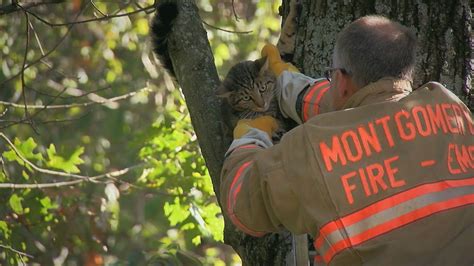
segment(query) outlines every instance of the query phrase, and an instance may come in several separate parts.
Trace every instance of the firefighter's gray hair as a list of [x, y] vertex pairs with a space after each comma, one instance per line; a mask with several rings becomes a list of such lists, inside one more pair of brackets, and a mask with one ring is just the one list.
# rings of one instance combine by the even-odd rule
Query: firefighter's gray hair
[[338, 68], [344, 68], [351, 75], [356, 85], [360, 88], [378, 80], [384, 77], [393, 77], [413, 81], [413, 77], [416, 58], [416, 35], [408, 28], [396, 22], [390, 20], [382, 16], [371, 15], [363, 17], [346, 26], [339, 34], [337, 38], [333, 56], [333, 67]]

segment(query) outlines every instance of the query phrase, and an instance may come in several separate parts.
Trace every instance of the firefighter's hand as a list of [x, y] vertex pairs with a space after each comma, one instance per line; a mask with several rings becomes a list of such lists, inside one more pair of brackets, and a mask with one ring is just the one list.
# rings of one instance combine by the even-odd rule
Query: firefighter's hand
[[278, 129], [278, 124], [276, 120], [272, 117], [270, 116], [262, 116], [255, 119], [243, 119], [239, 120], [236, 126], [233, 131], [234, 139], [236, 139], [240, 138], [253, 128], [256, 128], [263, 131], [267, 133], [270, 138], [271, 139], [273, 132]]
[[291, 63], [287, 63], [281, 60], [280, 54], [276, 46], [275, 46], [271, 44], [266, 44], [263, 48], [261, 52], [261, 56], [263, 57], [267, 57], [267, 58], [269, 65], [270, 70], [278, 77], [282, 72], [286, 70], [292, 72], [299, 72], [297, 68], [293, 65]]

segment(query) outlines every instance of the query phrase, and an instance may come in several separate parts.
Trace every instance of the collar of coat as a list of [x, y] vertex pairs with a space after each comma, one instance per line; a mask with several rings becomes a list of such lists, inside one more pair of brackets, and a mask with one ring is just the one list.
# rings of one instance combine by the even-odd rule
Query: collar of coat
[[385, 77], [362, 88], [352, 95], [344, 105], [343, 109], [352, 108], [360, 106], [382, 102], [391, 101], [398, 101], [406, 96], [412, 92], [411, 82], [407, 80], [393, 78], [391, 77]]

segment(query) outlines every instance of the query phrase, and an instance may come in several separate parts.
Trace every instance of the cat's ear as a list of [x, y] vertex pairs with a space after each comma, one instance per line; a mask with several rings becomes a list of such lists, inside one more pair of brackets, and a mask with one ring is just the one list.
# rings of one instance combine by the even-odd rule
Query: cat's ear
[[255, 62], [258, 69], [259, 69], [259, 73], [262, 74], [268, 70], [269, 70], [269, 63], [266, 56], [261, 58], [254, 61]]
[[215, 91], [215, 95], [220, 98], [226, 98], [230, 96], [231, 92], [228, 90], [221, 84]]

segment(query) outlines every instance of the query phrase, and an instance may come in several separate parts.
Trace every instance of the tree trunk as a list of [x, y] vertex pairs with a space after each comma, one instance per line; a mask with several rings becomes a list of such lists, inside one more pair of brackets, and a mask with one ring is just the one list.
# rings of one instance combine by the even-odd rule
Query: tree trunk
[[[302, 0], [302, 13], [299, 22], [294, 62], [305, 74], [315, 77], [321, 76], [325, 67], [329, 66], [336, 35], [344, 26], [359, 17], [369, 14], [382, 14], [416, 30], [419, 40], [415, 87], [430, 80], [440, 81], [465, 101], [472, 110], [474, 106], [474, 93], [471, 82], [473, 66], [473, 38], [470, 27], [472, 20], [470, 8], [467, 0], [444, 1], [414, 0], [385, 1], [379, 0], [362, 1], [350, 0], [338, 1]], [[219, 82], [207, 36], [193, 0], [177, 0], [180, 11], [169, 40], [170, 53], [177, 79], [182, 89], [201, 148], [213, 182], [215, 192], [219, 197], [220, 175], [224, 153], [232, 139], [226, 132], [220, 111], [220, 103], [213, 93]], [[233, 247], [240, 256], [244, 265], [279, 265], [292, 264], [285, 260], [290, 249], [291, 240], [289, 233], [273, 234], [257, 239], [240, 233], [226, 219], [225, 242]], [[284, 0], [283, 11], [287, 10], [289, 0]]]
[[437, 1], [427, 0], [377, 0], [363, 1], [349, 0], [339, 1], [303, 0], [302, 14], [299, 23], [296, 48], [294, 59], [295, 64], [301, 68], [305, 74], [316, 77], [321, 76], [325, 67], [330, 66], [333, 47], [337, 33], [346, 25], [355, 19], [365, 15], [374, 14], [383, 15], [415, 30], [418, 37], [417, 62], [414, 84], [415, 88], [429, 81], [439, 81], [464, 100], [472, 111], [474, 107], [474, 91], [472, 87], [472, 78], [474, 67], [474, 37], [471, 31], [472, 16], [468, 0]]

